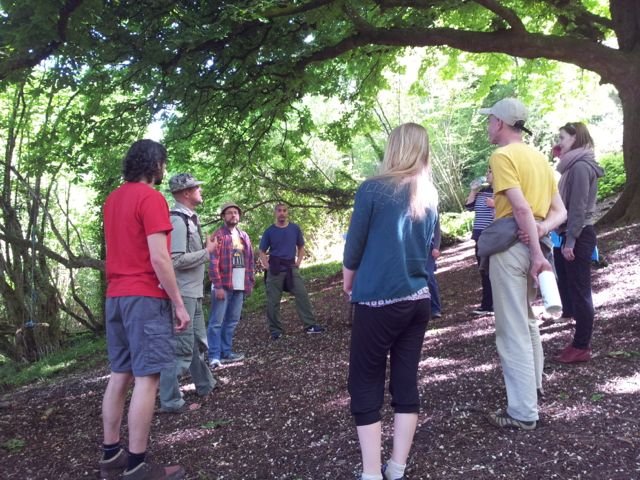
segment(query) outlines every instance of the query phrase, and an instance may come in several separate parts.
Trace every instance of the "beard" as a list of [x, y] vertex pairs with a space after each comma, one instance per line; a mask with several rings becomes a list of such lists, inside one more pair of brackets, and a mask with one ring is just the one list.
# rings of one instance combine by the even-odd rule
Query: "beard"
[[158, 186], [162, 184], [164, 176], [164, 172], [163, 169], [159, 169], [161, 170], [155, 175], [154, 176], [154, 180], [153, 182], [154, 186]]

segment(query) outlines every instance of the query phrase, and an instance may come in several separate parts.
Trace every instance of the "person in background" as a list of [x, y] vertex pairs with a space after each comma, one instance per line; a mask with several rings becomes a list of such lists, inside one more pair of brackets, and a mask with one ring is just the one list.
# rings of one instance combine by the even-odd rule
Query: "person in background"
[[[472, 187], [466, 201], [465, 208], [470, 211], [474, 211], [474, 220], [472, 232], [472, 238], [475, 243], [475, 254], [478, 265], [480, 265], [480, 258], [478, 255], [478, 240], [483, 230], [491, 224], [495, 217], [495, 205], [493, 197], [493, 188], [492, 186], [493, 178], [490, 167], [486, 173], [486, 185], [480, 182], [472, 183]], [[480, 270], [482, 290], [482, 295], [480, 305], [477, 309], [471, 312], [475, 315], [493, 315], [493, 302], [491, 284], [488, 272]]]
[[557, 229], [561, 240], [560, 255], [555, 256], [555, 263], [563, 309], [562, 317], [573, 317], [575, 321], [575, 331], [572, 341], [553, 359], [558, 362], [567, 363], [585, 362], [591, 360], [591, 344], [594, 316], [591, 285], [591, 274], [592, 254], [596, 245], [596, 232], [593, 226], [598, 185], [598, 179], [604, 175], [604, 171], [595, 161], [594, 143], [586, 125], [580, 122], [566, 123], [559, 132], [560, 159], [556, 167], [561, 176], [558, 187], [563, 201], [567, 209], [567, 221]]
[[[402, 480], [404, 472], [417, 425], [420, 402], [417, 384], [417, 373], [424, 336], [430, 314], [426, 245], [432, 241], [437, 214], [437, 191], [432, 183], [429, 168], [429, 144], [426, 130], [420, 125], [408, 123], [395, 128], [390, 134], [379, 175], [365, 181], [357, 190], [353, 213], [345, 245], [343, 265], [343, 288], [355, 305], [351, 339], [348, 387], [351, 398], [351, 412], [355, 421], [362, 457], [362, 480]], [[381, 447], [382, 427], [380, 411], [384, 400], [385, 374], [388, 354], [390, 359], [390, 378], [389, 385], [394, 413], [393, 451], [385, 465], [381, 466]]]
[[[161, 370], [172, 367], [175, 359], [174, 319], [176, 332], [185, 331], [191, 321], [177, 284], [169, 251], [171, 225], [167, 200], [153, 187], [161, 184], [167, 164], [167, 152], [163, 145], [151, 140], [139, 140], [131, 146], [123, 161], [123, 175], [125, 182], [107, 197], [104, 207], [104, 226], [106, 249], [106, 273], [107, 285], [105, 311], [107, 347], [111, 373], [102, 403], [103, 439], [103, 456], [99, 463], [101, 478], [135, 480], [167, 479], [172, 480], [182, 479], [186, 471], [180, 466], [164, 466], [148, 462], [146, 454]], [[133, 385], [128, 414], [128, 452], [120, 446], [120, 429], [129, 389]], [[175, 312], [172, 316], [172, 302]]]
[[170, 213], [171, 222], [173, 229], [171, 237], [171, 258], [181, 295], [191, 321], [188, 328], [175, 336], [177, 341], [174, 364], [161, 372], [159, 389], [160, 403], [160, 413], [180, 413], [200, 408], [200, 403], [194, 403], [187, 406], [180, 390], [179, 377], [189, 371], [199, 397], [205, 399], [212, 392], [216, 385], [216, 381], [208, 367], [206, 356], [208, 348], [202, 301], [204, 294], [203, 287], [205, 265], [216, 246], [212, 236], [207, 236], [204, 244], [198, 216], [195, 212], [196, 207], [203, 203], [200, 183], [190, 174], [183, 173], [173, 176], [169, 181], [169, 188], [175, 200]]
[[215, 369], [222, 364], [237, 362], [243, 360], [246, 355], [232, 351], [234, 333], [241, 316], [244, 299], [251, 294], [255, 283], [254, 268], [254, 256], [251, 242], [247, 233], [238, 228], [242, 211], [236, 203], [230, 202], [223, 205], [219, 213], [225, 224], [214, 233], [214, 237], [217, 241], [217, 247], [215, 253], [211, 255], [211, 260], [209, 268], [209, 276], [212, 284], [211, 288], [212, 308], [208, 325], [209, 357], [210, 366]]
[[288, 221], [288, 206], [282, 203], [277, 203], [274, 208], [275, 222], [264, 231], [259, 246], [261, 263], [267, 270], [266, 286], [267, 302], [267, 316], [268, 326], [272, 340], [278, 340], [283, 333], [280, 315], [280, 303], [283, 291], [288, 291], [294, 295], [296, 309], [299, 317], [303, 323], [306, 334], [318, 334], [324, 332], [325, 328], [316, 324], [307, 292], [299, 270], [305, 251], [302, 231], [298, 225]]
[[441, 307], [441, 303], [439, 287], [435, 273], [437, 269], [437, 260], [441, 254], [440, 248], [441, 244], [441, 232], [439, 219], [438, 215], [435, 226], [433, 238], [430, 243], [429, 253], [427, 256], [427, 271], [429, 276], [428, 281], [428, 285], [430, 293], [431, 311], [430, 318], [442, 318]]

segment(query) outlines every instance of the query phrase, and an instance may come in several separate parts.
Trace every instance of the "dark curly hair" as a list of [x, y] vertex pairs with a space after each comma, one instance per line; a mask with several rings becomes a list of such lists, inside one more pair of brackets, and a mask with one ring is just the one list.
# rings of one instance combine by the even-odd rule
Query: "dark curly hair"
[[125, 181], [132, 182], [137, 182], [144, 180], [150, 182], [162, 175], [163, 168], [167, 161], [167, 152], [165, 147], [159, 143], [148, 139], [144, 139], [134, 142], [128, 151], [123, 161], [122, 167], [122, 171]]

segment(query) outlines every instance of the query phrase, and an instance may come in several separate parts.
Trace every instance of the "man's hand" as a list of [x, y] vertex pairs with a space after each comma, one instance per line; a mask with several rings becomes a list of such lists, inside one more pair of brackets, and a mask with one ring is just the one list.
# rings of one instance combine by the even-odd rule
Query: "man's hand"
[[[521, 242], [526, 245], [528, 245], [530, 240], [528, 234], [522, 230], [518, 229], [518, 237]], [[538, 238], [541, 238], [547, 234], [545, 227], [540, 223], [536, 223], [536, 227]]]
[[568, 261], [574, 261], [575, 259], [574, 250], [575, 249], [566, 247], [562, 247], [561, 251], [564, 258]]
[[553, 268], [543, 255], [531, 259], [531, 263], [530, 272], [531, 275], [534, 280], [535, 285], [537, 286], [537, 278], [540, 272], [545, 271], [552, 271], [553, 273]]
[[182, 332], [186, 330], [191, 320], [188, 313], [183, 305], [175, 307], [175, 328], [174, 326], [176, 332]]
[[345, 268], [343, 265], [343, 290], [350, 298], [352, 293], [353, 283], [355, 276], [356, 271]]
[[218, 247], [218, 238], [216, 237], [212, 234], [211, 234], [207, 236], [205, 248], [209, 254], [211, 254], [215, 253], [215, 252]]
[[224, 300], [225, 298], [225, 292], [223, 288], [216, 288], [215, 291], [215, 298], [218, 300]]
[[432, 257], [437, 260], [440, 256], [441, 255], [441, 251], [439, 249], [433, 248], [431, 252]]
[[269, 264], [268, 263], [268, 256], [265, 254], [267, 253], [260, 252], [259, 255], [259, 259], [261, 264], [263, 268], [268, 269]]

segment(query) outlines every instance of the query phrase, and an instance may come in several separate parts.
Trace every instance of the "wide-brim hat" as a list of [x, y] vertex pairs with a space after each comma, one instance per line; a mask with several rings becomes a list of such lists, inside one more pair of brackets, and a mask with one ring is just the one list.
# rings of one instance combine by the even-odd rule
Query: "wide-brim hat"
[[242, 210], [236, 203], [232, 202], [227, 202], [221, 206], [220, 212], [220, 216], [223, 216], [227, 208], [235, 207], [239, 212], [241, 216], [242, 214]]
[[169, 189], [171, 193], [175, 193], [184, 190], [195, 187], [200, 186], [203, 182], [197, 180], [191, 175], [186, 173], [183, 173], [172, 176], [169, 181]]

